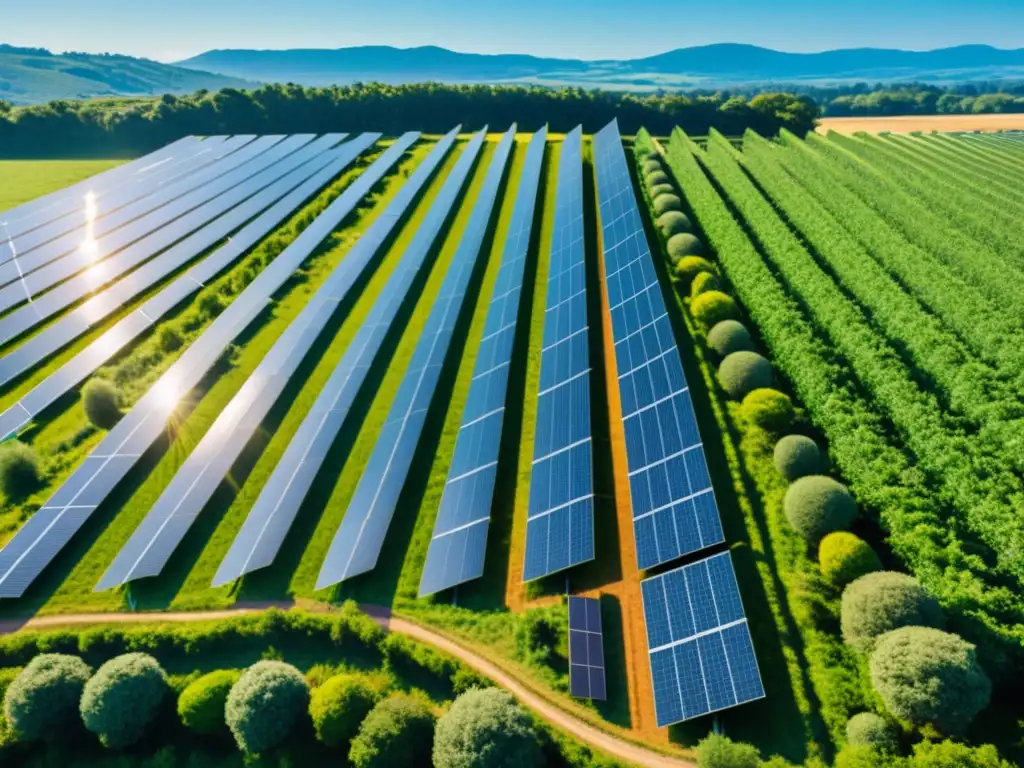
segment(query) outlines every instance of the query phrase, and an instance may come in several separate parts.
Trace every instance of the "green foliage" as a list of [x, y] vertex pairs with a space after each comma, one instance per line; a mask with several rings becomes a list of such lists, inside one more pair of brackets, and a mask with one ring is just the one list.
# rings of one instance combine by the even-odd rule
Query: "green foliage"
[[31, 446], [15, 441], [0, 447], [0, 490], [8, 500], [16, 502], [22, 500], [41, 487], [42, 481], [42, 473], [38, 456]]
[[540, 744], [532, 719], [508, 692], [494, 688], [467, 691], [457, 698], [449, 710], [437, 721], [433, 749], [433, 765], [437, 768], [530, 768], [542, 764]]
[[[652, 205], [655, 215], [659, 216], [671, 211], [681, 211], [681, 200], [675, 194], [661, 194], [653, 199]], [[657, 183], [656, 187], [665, 186]]]
[[361, 676], [349, 674], [332, 677], [313, 692], [310, 704], [310, 711], [317, 739], [329, 747], [346, 747], [356, 735], [362, 722], [376, 703], [379, 697], [375, 689]]
[[761, 762], [758, 750], [752, 745], [735, 742], [725, 736], [718, 734], [710, 734], [697, 744], [697, 764], [699, 768], [759, 768]]
[[[696, 321], [705, 328], [710, 328], [728, 319], [737, 319], [739, 311], [734, 300], [726, 294], [719, 291], [708, 291], [694, 298], [690, 304], [690, 312]], [[751, 353], [735, 353], [739, 354], [753, 354]]]
[[[694, 235], [688, 232], [681, 232], [668, 238], [666, 245], [667, 252], [673, 264], [675, 264], [681, 259], [688, 256], [702, 256], [704, 252], [704, 248], [702, 242]], [[654, 203], [657, 210], [659, 202], [670, 198], [664, 196]]]
[[897, 628], [910, 626], [933, 627], [943, 627], [945, 622], [942, 610], [935, 599], [911, 576], [891, 571], [879, 571], [862, 576], [846, 586], [842, 598], [841, 623], [844, 640], [862, 652], [870, 651], [878, 637]]
[[649, 190], [658, 185], [671, 183], [668, 175], [660, 169], [650, 171], [645, 174], [645, 182]]
[[158, 334], [160, 348], [167, 353], [173, 352], [180, 349], [184, 342], [181, 334], [174, 326], [162, 325]]
[[191, 730], [204, 735], [214, 735], [226, 731], [225, 709], [226, 701], [232, 687], [239, 680], [240, 673], [234, 670], [217, 670], [200, 677], [185, 688], [178, 698], [177, 710], [182, 723]]
[[890, 765], [896, 766], [887, 759], [886, 755], [869, 745], [859, 745], [849, 744], [836, 755], [835, 768], [880, 768]]
[[71, 731], [79, 725], [79, 703], [85, 685], [91, 674], [89, 666], [78, 657], [64, 654], [43, 654], [32, 659], [7, 688], [4, 698], [4, 716], [18, 741], [32, 741], [36, 740], [59, 741], [66, 738]]
[[531, 608], [524, 612], [516, 630], [516, 645], [519, 658], [531, 665], [544, 666], [551, 663], [560, 647], [566, 644], [563, 614], [559, 611], [546, 608]]
[[[727, 355], [722, 361], [717, 372], [719, 382], [728, 395], [738, 400], [757, 389], [769, 388], [772, 384], [773, 374], [771, 365], [767, 359], [757, 353], [748, 351], [739, 351]], [[694, 303], [709, 296], [714, 296], [714, 293], [709, 293], [697, 298]]]
[[309, 706], [309, 687], [302, 673], [293, 666], [280, 661], [260, 661], [248, 668], [230, 690], [225, 707], [226, 721], [240, 749], [245, 753], [258, 754], [281, 743], [288, 735]]
[[434, 717], [425, 703], [419, 699], [396, 692], [377, 703], [362, 723], [349, 752], [349, 760], [355, 768], [394, 768], [398, 766], [430, 765], [434, 733]]
[[759, 388], [749, 392], [742, 401], [740, 410], [743, 418], [752, 424], [768, 432], [778, 433], [790, 428], [796, 415], [791, 399], [785, 394], [770, 388]]
[[692, 232], [692, 225], [688, 217], [680, 211], [669, 211], [657, 217], [657, 224], [663, 235], [668, 238], [676, 234]]
[[673, 195], [675, 191], [671, 184], [659, 184], [650, 188], [649, 192], [652, 199], [656, 199], [660, 196], [667, 195]]
[[121, 391], [112, 383], [102, 378], [92, 378], [85, 386], [82, 392], [83, 407], [87, 418], [96, 428], [108, 430], [114, 427], [122, 416], [121, 408], [122, 398]]
[[891, 713], [917, 726], [932, 725], [940, 732], [953, 735], [962, 733], [981, 710], [988, 706], [991, 693], [991, 682], [977, 660], [974, 646], [958, 636], [927, 626], [905, 626], [879, 637], [870, 658], [871, 683]]
[[846, 731], [848, 744], [860, 746], [866, 745], [887, 752], [895, 752], [898, 746], [895, 732], [888, 722], [880, 716], [871, 712], [862, 712], [855, 715], [848, 721]]
[[708, 345], [722, 358], [734, 352], [755, 350], [755, 346], [748, 330], [743, 324], [736, 320], [729, 319], [716, 323], [707, 334]]
[[660, 159], [655, 155], [648, 155], [643, 161], [643, 174], [648, 174], [660, 171], [664, 171], [664, 167]]
[[695, 298], [701, 294], [710, 291], [720, 291], [722, 286], [717, 275], [712, 272], [700, 272], [695, 276], [691, 285], [690, 292], [691, 298]]
[[197, 305], [201, 315], [208, 319], [212, 319], [218, 316], [224, 310], [225, 306], [224, 300], [219, 293], [212, 290], [205, 290], [199, 294]]
[[877, 554], [867, 543], [854, 534], [846, 531], [838, 531], [826, 535], [820, 543], [818, 552], [821, 574], [826, 581], [836, 586], [843, 586], [869, 573], [881, 570], [882, 564]]
[[847, 528], [857, 516], [857, 505], [847, 488], [830, 477], [818, 475], [809, 475], [796, 480], [787, 491], [784, 501], [785, 514], [791, 526], [811, 543], [818, 543], [826, 534]]
[[714, 273], [715, 269], [713, 263], [704, 258], [697, 256], [683, 256], [674, 263], [673, 272], [675, 279], [684, 287], [689, 288], [694, 278], [701, 273]]
[[975, 747], [953, 741], [947, 740], [939, 742], [924, 741], [915, 745], [913, 758], [909, 761], [912, 768], [1014, 768], [1012, 763], [1001, 758], [995, 746], [988, 744]]
[[144, 653], [129, 653], [114, 658], [103, 664], [85, 685], [80, 703], [80, 711], [85, 727], [96, 735], [105, 747], [116, 749], [128, 747], [140, 740], [147, 732], [169, 692], [166, 676], [156, 659]]
[[810, 475], [823, 474], [827, 469], [827, 463], [823, 454], [817, 445], [811, 438], [801, 435], [787, 435], [779, 440], [775, 447], [774, 454], [774, 460], [776, 468], [780, 475], [787, 480], [792, 481]]

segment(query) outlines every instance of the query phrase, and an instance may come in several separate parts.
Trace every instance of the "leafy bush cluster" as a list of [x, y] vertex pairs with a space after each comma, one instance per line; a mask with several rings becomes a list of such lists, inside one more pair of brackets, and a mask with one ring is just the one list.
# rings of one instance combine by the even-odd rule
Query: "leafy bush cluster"
[[16, 441], [0, 447], [0, 490], [9, 501], [16, 502], [22, 500], [41, 487], [43, 475], [39, 458], [35, 451], [28, 445]]

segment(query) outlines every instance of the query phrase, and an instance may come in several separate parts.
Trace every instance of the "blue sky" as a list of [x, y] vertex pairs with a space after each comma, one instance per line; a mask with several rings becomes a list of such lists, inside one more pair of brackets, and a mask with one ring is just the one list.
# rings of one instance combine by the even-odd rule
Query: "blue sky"
[[675, 0], [341, 0], [0, 0], [0, 42], [48, 47], [54, 50], [110, 51], [170, 61], [213, 48], [341, 47], [364, 44], [387, 44], [405, 47], [432, 44], [459, 50], [484, 53], [515, 52], [578, 58], [625, 58], [645, 56], [678, 47], [719, 42], [751, 43], [789, 51], [815, 51], [844, 47], [896, 47], [919, 50], [968, 43], [984, 43], [1006, 48], [1024, 47], [1024, 0]]

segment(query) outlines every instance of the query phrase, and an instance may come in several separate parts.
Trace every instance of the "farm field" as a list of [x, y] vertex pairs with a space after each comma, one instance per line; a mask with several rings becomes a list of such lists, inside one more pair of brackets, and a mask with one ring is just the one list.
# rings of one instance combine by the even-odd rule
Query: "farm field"
[[91, 160], [0, 160], [0, 178], [4, 179], [0, 191], [0, 210], [6, 210], [24, 202], [59, 190], [121, 164], [122, 160]]
[[896, 133], [978, 131], [991, 132], [1024, 129], [1024, 114], [979, 114], [972, 115], [893, 116], [889, 117], [826, 117], [819, 120], [817, 131], [824, 134], [830, 131], [845, 134], [863, 132], [876, 134], [886, 132]]
[[[713, 132], [699, 145], [681, 131], [653, 140], [644, 130], [624, 143], [613, 126], [594, 135], [503, 133], [288, 138], [280, 145], [217, 148], [214, 154], [186, 144], [166, 167], [166, 205], [148, 210], [120, 181], [86, 203], [96, 215], [79, 236], [55, 234], [52, 241], [25, 227], [11, 235], [21, 263], [0, 291], [0, 619], [160, 610], [215, 611], [268, 602], [385, 611], [435, 630], [497, 666], [576, 719], [626, 741], [684, 761], [713, 729], [777, 758], [773, 765], [830, 765], [860, 748], [864, 760], [898, 760], [890, 749], [850, 742], [846, 721], [872, 711], [885, 718], [896, 752], [995, 744], [1005, 757], [1020, 761], [1024, 711], [1012, 695], [1024, 664], [1020, 503], [1024, 500], [1020, 440], [1024, 269], [1019, 216], [1024, 144], [997, 135], [878, 137], [749, 133], [740, 142]], [[922, 603], [919, 616], [876, 617], [895, 628], [931, 624], [969, 643], [972, 673], [992, 681], [992, 693], [953, 725], [941, 711], [902, 713], [873, 673], [884, 637], [855, 642], [844, 595], [852, 578], [873, 570], [902, 571]], [[579, 696], [566, 594], [599, 599], [606, 697]], [[683, 648], [711, 681], [704, 636], [748, 629], [757, 658], [752, 670], [733, 669], [743, 651], [721, 640], [728, 696], [715, 706], [709, 681], [700, 710], [688, 709]], [[421, 597], [437, 540], [485, 522], [479, 570]], [[682, 630], [671, 586], [705, 573], [716, 619]], [[9, 196], [3, 209], [114, 166], [44, 164], [32, 187]], [[796, 474], [779, 474], [776, 443], [786, 435], [808, 438], [828, 457]], [[869, 554], [838, 576], [825, 566], [828, 537], [843, 531]], [[469, 428], [501, 412], [491, 460], [465, 465]], [[35, 543], [32, 520], [80, 520], [50, 557]], [[830, 485], [797, 521], [792, 498], [801, 474]], [[547, 475], [537, 469], [558, 454], [588, 446], [587, 469]], [[466, 502], [452, 485], [476, 473], [492, 476], [494, 494]], [[672, 685], [666, 687], [653, 584], [661, 592]], [[586, 503], [562, 535], [535, 522]], [[716, 567], [734, 574], [742, 605], [727, 607]], [[480, 379], [502, 370], [502, 387], [482, 411]], [[30, 473], [7, 479], [6, 456], [30, 454]], [[544, 401], [575, 380], [586, 390], [552, 409]], [[434, 680], [433, 707], [446, 705], [462, 689]], [[723, 347], [721, 320], [738, 320], [747, 328]], [[445, 567], [464, 558], [471, 572], [471, 544], [445, 552]], [[548, 548], [540, 578], [528, 578], [536, 546]], [[353, 534], [342, 577], [328, 567]], [[244, 574], [219, 586], [222, 570], [236, 561]], [[561, 564], [560, 547], [594, 551]], [[250, 527], [259, 542], [233, 562]], [[651, 469], [665, 465], [668, 486], [660, 491]], [[320, 656], [298, 664], [311, 680]], [[232, 185], [263, 184], [233, 199]], [[27, 307], [16, 292], [40, 286]], [[61, 253], [58, 237], [72, 237], [74, 252]]]

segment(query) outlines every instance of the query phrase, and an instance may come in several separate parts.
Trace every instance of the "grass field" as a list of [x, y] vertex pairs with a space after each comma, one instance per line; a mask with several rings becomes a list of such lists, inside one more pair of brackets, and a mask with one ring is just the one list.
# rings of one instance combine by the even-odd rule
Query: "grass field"
[[125, 160], [88, 159], [90, 160], [0, 160], [0, 179], [4, 180], [0, 186], [0, 213], [28, 201], [61, 189], [122, 164]]

